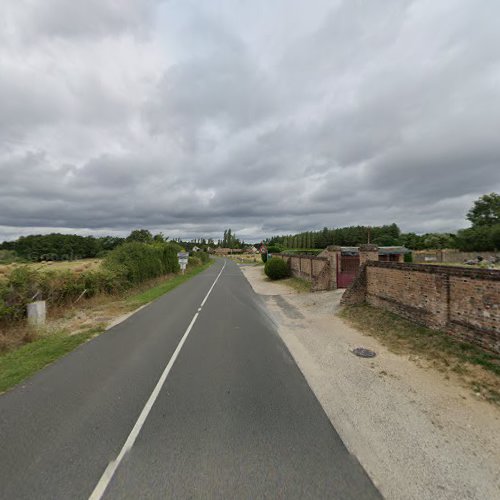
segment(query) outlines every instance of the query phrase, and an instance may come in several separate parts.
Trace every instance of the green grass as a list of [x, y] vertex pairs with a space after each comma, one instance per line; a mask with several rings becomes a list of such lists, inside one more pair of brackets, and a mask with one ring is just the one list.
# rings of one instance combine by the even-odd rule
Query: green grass
[[139, 307], [152, 301], [170, 291], [191, 278], [192, 277], [202, 272], [211, 266], [216, 261], [212, 259], [205, 264], [195, 268], [187, 269], [184, 275], [180, 274], [158, 285], [138, 294], [131, 296], [126, 301], [135, 306]]
[[[103, 332], [105, 329], [98, 327], [70, 336], [67, 331], [61, 331], [44, 336], [22, 346], [14, 350], [5, 352], [0, 354], [0, 393], [4, 392], [62, 356], [68, 353], [89, 339]], [[202, 272], [213, 264], [215, 260], [210, 260], [209, 262], [199, 267], [188, 269], [184, 275], [176, 275], [172, 278], [160, 284], [140, 293], [127, 298], [127, 303], [134, 307], [138, 307], [152, 301], [188, 280], [192, 277]]]
[[63, 332], [59, 332], [39, 339], [8, 352], [0, 356], [0, 393], [4, 392], [52, 362], [71, 351], [84, 342], [103, 331], [101, 328], [95, 328], [84, 332], [70, 336]]

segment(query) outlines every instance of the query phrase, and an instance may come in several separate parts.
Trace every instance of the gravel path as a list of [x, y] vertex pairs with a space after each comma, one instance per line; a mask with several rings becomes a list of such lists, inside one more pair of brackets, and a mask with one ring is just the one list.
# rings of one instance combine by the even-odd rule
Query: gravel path
[[[491, 404], [477, 399], [455, 379], [445, 379], [442, 373], [430, 368], [421, 368], [406, 356], [397, 355], [389, 351], [374, 338], [361, 334], [333, 314], [342, 295], [340, 291], [297, 294], [286, 285], [267, 281], [261, 267], [241, 267], [256, 292], [262, 295], [269, 313], [278, 326], [280, 334], [328, 416], [349, 449], [358, 459], [387, 499], [450, 499], [500, 499], [500, 411]], [[363, 359], [352, 355], [351, 350], [359, 345], [378, 352], [374, 359]]]

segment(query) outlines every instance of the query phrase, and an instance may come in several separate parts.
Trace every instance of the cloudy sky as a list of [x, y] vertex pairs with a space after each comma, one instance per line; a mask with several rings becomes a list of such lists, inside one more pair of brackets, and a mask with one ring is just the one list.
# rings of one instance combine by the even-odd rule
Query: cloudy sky
[[500, 4], [497, 0], [336, 0], [1, 0], [0, 11], [0, 241], [24, 234], [54, 231], [118, 235], [141, 226], [173, 236], [219, 236], [227, 226], [249, 241], [275, 233], [356, 224], [398, 223], [403, 230], [421, 232], [455, 230], [466, 225], [465, 212], [479, 195], [500, 189]]

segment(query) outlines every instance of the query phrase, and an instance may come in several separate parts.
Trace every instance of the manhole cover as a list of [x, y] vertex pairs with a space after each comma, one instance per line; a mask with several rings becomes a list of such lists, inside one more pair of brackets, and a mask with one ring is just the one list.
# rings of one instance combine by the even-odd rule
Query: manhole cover
[[372, 358], [376, 356], [375, 352], [368, 349], [361, 347], [359, 347], [352, 350], [352, 352], [356, 355], [360, 357], [367, 358]]

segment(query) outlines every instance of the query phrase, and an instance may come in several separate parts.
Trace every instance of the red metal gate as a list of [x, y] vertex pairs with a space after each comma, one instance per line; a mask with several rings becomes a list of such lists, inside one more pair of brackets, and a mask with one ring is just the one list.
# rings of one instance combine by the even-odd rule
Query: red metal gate
[[353, 281], [357, 273], [359, 268], [359, 264], [360, 260], [358, 255], [350, 256], [352, 255], [341, 255], [339, 259], [337, 259], [337, 288], [347, 288]]

